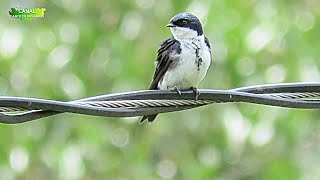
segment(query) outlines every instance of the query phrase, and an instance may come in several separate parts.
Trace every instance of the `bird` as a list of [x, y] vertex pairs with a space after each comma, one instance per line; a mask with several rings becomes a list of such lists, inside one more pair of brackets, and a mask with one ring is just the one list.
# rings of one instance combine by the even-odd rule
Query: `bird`
[[[196, 101], [200, 93], [197, 89], [198, 84], [203, 80], [206, 75], [212, 60], [211, 53], [211, 47], [208, 39], [204, 34], [200, 20], [194, 15], [188, 12], [181, 12], [172, 17], [167, 25], [171, 32], [172, 36], [163, 41], [160, 45], [160, 47], [157, 52], [157, 57], [155, 63], [156, 66], [152, 81], [149, 87], [149, 90], [176, 90], [181, 96], [181, 90], [189, 90], [191, 89], [196, 93]], [[151, 115], [143, 116], [140, 121], [141, 124], [146, 120], [152, 123], [158, 114]]]

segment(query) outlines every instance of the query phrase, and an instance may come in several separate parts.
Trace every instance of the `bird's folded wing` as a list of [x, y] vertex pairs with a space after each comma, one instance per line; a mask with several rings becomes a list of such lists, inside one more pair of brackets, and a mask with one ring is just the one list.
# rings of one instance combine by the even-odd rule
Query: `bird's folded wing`
[[159, 50], [158, 50], [156, 62], [156, 68], [151, 85], [149, 87], [150, 90], [158, 89], [158, 84], [161, 79], [162, 79], [167, 70], [173, 66], [174, 66], [175, 62], [177, 59], [174, 55], [178, 54], [181, 52], [180, 45], [179, 41], [176, 40], [172, 37], [170, 37], [162, 42]]

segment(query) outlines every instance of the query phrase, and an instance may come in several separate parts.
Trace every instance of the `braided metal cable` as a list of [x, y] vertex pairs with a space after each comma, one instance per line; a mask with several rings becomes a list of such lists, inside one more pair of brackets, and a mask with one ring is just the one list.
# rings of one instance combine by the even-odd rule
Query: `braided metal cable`
[[159, 91], [153, 90], [137, 91], [96, 96], [67, 102], [32, 98], [16, 97], [0, 97], [0, 122], [4, 123], [13, 124], [25, 122], [66, 112], [99, 116], [118, 117], [122, 117], [141, 116], [189, 109], [214, 103], [241, 102], [293, 108], [316, 109], [320, 109], [320, 83], [284, 83], [280, 84], [264, 85], [245, 87], [227, 90], [221, 90], [199, 89], [200, 94], [198, 100], [195, 100], [195, 94], [192, 90], [184, 91], [180, 95], [175, 91]]

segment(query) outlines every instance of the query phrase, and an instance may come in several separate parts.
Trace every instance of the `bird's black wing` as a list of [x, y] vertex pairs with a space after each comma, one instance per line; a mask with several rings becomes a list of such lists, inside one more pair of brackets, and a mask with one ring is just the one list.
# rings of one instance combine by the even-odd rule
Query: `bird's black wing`
[[[181, 52], [180, 45], [179, 41], [175, 40], [172, 36], [162, 42], [159, 49], [157, 53], [156, 65], [156, 69], [154, 74], [153, 79], [149, 87], [150, 90], [154, 90], [158, 89], [158, 84], [161, 80], [168, 69], [175, 65], [176, 58], [172, 56], [180, 53]], [[147, 116], [144, 116], [140, 121], [141, 124], [144, 120], [148, 119], [149, 123], [153, 121], [157, 115], [151, 115]]]
[[157, 53], [156, 65], [156, 69], [154, 74], [153, 79], [149, 87], [150, 90], [153, 90], [158, 89], [158, 85], [159, 81], [163, 78], [164, 75], [167, 71], [169, 67], [173, 66], [174, 62], [177, 59], [171, 56], [175, 54], [180, 54], [181, 50], [179, 41], [176, 40], [172, 37], [170, 37], [162, 42], [160, 47]]
[[[205, 42], [209, 49], [210, 50], [210, 54], [212, 54], [211, 50], [212, 52], [211, 47], [211, 46], [209, 41], [207, 37], [205, 37]], [[211, 59], [212, 59], [212, 58], [211, 57]]]

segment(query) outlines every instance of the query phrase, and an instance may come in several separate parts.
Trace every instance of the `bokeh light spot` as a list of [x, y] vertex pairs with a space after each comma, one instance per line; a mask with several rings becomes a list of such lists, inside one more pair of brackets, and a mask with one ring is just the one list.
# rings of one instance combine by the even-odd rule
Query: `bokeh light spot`
[[311, 58], [301, 58], [299, 64], [300, 64], [299, 73], [300, 79], [301, 81], [314, 82], [319, 82], [320, 80], [320, 72], [317, 63]]
[[16, 147], [10, 151], [10, 165], [13, 170], [17, 172], [21, 172], [25, 171], [28, 166], [29, 160], [29, 155], [27, 151], [24, 148], [20, 147]]
[[272, 1], [268, 0], [261, 0], [263, 1], [258, 1], [256, 6], [255, 7], [255, 12], [257, 15], [261, 20], [268, 20], [275, 16], [277, 13], [277, 11], [272, 3]]
[[140, 8], [147, 9], [151, 8], [154, 4], [154, 0], [135, 0], [136, 3]]
[[71, 99], [80, 98], [84, 95], [85, 90], [84, 86], [82, 82], [76, 75], [72, 74], [68, 73], [70, 74], [64, 74], [61, 78], [60, 83], [61, 87], [63, 90]]
[[247, 41], [247, 46], [249, 49], [250, 50], [254, 52], [258, 52], [259, 51], [272, 40], [273, 36], [273, 32], [270, 28], [269, 26], [257, 26], [251, 30], [247, 36], [246, 43]]
[[53, 69], [58, 69], [62, 68], [65, 65], [71, 60], [73, 53], [71, 47], [66, 45], [60, 45], [51, 51], [48, 57], [48, 59], [49, 67]]
[[170, 160], [162, 160], [158, 165], [157, 172], [160, 177], [167, 179], [173, 178], [175, 175], [177, 170], [176, 166], [174, 162]]
[[198, 153], [198, 157], [201, 163], [207, 166], [214, 166], [220, 163], [220, 157], [217, 150], [215, 148], [207, 146], [200, 149]]
[[142, 19], [141, 15], [135, 12], [130, 12], [125, 15], [121, 24], [120, 30], [123, 36], [128, 39], [131, 40], [135, 39], [138, 35], [139, 34], [142, 23]]
[[29, 80], [30, 82], [29, 75], [29, 74], [24, 71], [20, 68], [15, 68], [11, 74], [10, 79], [10, 81], [11, 87], [15, 90], [20, 92], [26, 90], [29, 85]]
[[299, 30], [304, 31], [304, 32], [307, 31], [311, 30], [314, 26], [315, 22], [315, 18], [313, 14], [311, 12], [303, 11], [299, 11], [301, 12], [297, 12], [295, 19], [295, 24]]
[[62, 24], [59, 30], [60, 37], [63, 42], [73, 44], [77, 42], [78, 42], [79, 36], [79, 28], [76, 24], [72, 23], [69, 23], [67, 22]]
[[196, 15], [200, 20], [203, 26], [207, 25], [206, 24], [206, 17], [208, 13], [210, 5], [209, 7], [209, 5], [204, 3], [205, 2], [197, 1], [196, 0], [192, 2], [187, 9], [187, 11], [192, 13]]
[[84, 1], [86, 0], [79, 0], [75, 2], [76, 1], [70, 0], [61, 0], [61, 4], [65, 9], [66, 10], [72, 13], [75, 13], [81, 10], [82, 7], [85, 2]]
[[122, 128], [117, 128], [119, 129], [116, 129], [112, 132], [111, 139], [112, 144], [117, 147], [121, 148], [126, 146], [127, 144], [128, 146], [129, 140], [129, 133], [126, 129]]
[[66, 148], [63, 153], [60, 166], [60, 176], [65, 179], [77, 179], [81, 178], [84, 173], [85, 169], [83, 162], [82, 153], [81, 155], [81, 150], [78, 146], [72, 145]]
[[283, 65], [279, 64], [276, 64], [271, 66], [266, 70], [265, 77], [266, 81], [269, 83], [279, 83], [284, 81], [286, 76], [286, 71]]
[[49, 50], [54, 47], [56, 43], [56, 39], [55, 35], [52, 31], [48, 30], [43, 30], [39, 32], [36, 37], [36, 42], [38, 47], [43, 50]]
[[16, 55], [17, 51], [20, 46], [22, 42], [23, 37], [22, 34], [18, 28], [6, 28], [2, 35], [0, 35], [0, 55], [5, 58], [10, 58]]
[[240, 58], [237, 62], [237, 69], [239, 74], [243, 76], [248, 76], [252, 75], [255, 71], [256, 67], [256, 63], [255, 62], [252, 58], [248, 57], [242, 57], [244, 58]]
[[242, 115], [238, 109], [234, 107], [233, 108], [229, 108], [225, 110], [223, 120], [224, 123], [226, 128], [227, 134], [229, 138], [230, 144], [236, 143], [240, 143], [241, 144], [247, 137], [250, 131], [251, 125]]
[[272, 125], [272, 121], [271, 123], [268, 118], [263, 121], [259, 122], [253, 129], [252, 133], [251, 134], [251, 140], [252, 144], [257, 145], [255, 146], [260, 146], [264, 145], [269, 142], [272, 138], [274, 133], [274, 129]]

